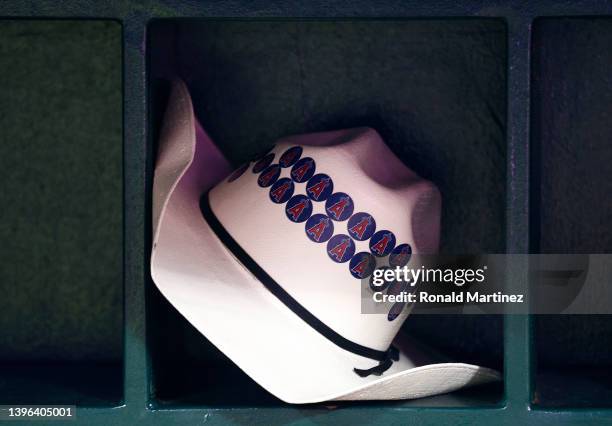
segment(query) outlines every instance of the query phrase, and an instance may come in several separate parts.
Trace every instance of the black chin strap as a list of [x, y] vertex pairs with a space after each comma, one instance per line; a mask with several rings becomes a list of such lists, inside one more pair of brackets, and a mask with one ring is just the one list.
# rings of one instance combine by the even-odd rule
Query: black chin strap
[[377, 376], [381, 375], [392, 366], [393, 362], [399, 360], [399, 352], [397, 348], [392, 346], [386, 351], [387, 357], [382, 361], [380, 361], [379, 365], [373, 367], [369, 369], [360, 369], [354, 368], [353, 371], [361, 377], [366, 377], [372, 374]]
[[362, 377], [366, 377], [372, 374], [379, 376], [391, 367], [392, 363], [399, 359], [399, 352], [395, 347], [391, 347], [386, 351], [381, 351], [364, 346], [345, 338], [336, 332], [316, 317], [281, 287], [264, 269], [259, 266], [233, 238], [223, 226], [212, 211], [209, 201], [208, 193], [204, 193], [200, 200], [200, 209], [209, 226], [224, 245], [266, 288], [286, 306], [310, 326], [333, 343], [343, 349], [357, 355], [379, 361], [378, 365], [369, 369], [360, 369], [354, 368], [355, 373]]

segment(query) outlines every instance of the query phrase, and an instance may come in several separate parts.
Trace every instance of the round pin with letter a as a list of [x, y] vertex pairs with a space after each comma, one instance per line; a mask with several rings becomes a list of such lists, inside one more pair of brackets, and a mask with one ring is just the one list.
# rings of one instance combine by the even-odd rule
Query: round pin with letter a
[[269, 153], [259, 160], [253, 167], [252, 172], [256, 174], [260, 173], [262, 171], [269, 166], [272, 162], [275, 156], [275, 154], [273, 153]]
[[281, 171], [280, 167], [276, 164], [270, 166], [263, 171], [258, 178], [258, 185], [261, 187], [267, 187], [275, 183], [279, 176]]
[[248, 168], [249, 167], [249, 163], [245, 163], [233, 172], [228, 179], [227, 182], [230, 183], [236, 180], [243, 175]]
[[327, 199], [326, 204], [326, 211], [328, 215], [333, 219], [337, 221], [343, 221], [348, 219], [352, 214], [354, 209], [354, 205], [352, 200], [350, 196], [345, 193], [339, 192], [333, 194]]
[[330, 196], [333, 191], [333, 181], [328, 175], [324, 174], [315, 174], [308, 182], [306, 188], [306, 192], [309, 197], [314, 201], [324, 201]]
[[354, 255], [350, 262], [349, 267], [350, 272], [355, 278], [359, 279], [363, 279], [369, 277], [373, 272], [376, 266], [376, 260], [373, 255], [367, 252], [361, 252]]
[[307, 196], [299, 194], [294, 196], [288, 201], [285, 209], [287, 217], [293, 222], [299, 223], [307, 220], [311, 216], [313, 208], [311, 200]]
[[377, 232], [371, 237], [369, 245], [371, 253], [379, 257], [383, 257], [389, 254], [393, 249], [395, 245], [396, 240], [394, 234], [387, 230], [382, 230]]
[[281, 204], [286, 202], [290, 199], [293, 194], [294, 190], [294, 185], [293, 181], [289, 178], [281, 178], [275, 182], [272, 186], [270, 190], [270, 198], [274, 203]]
[[402, 267], [409, 263], [412, 253], [412, 247], [408, 244], [400, 244], [392, 250], [389, 256], [389, 262], [390, 266], [395, 267]]
[[314, 174], [316, 166], [315, 162], [311, 157], [306, 157], [299, 160], [293, 167], [290, 174], [292, 178], [296, 183], [300, 183], [305, 182], [311, 178]]
[[327, 251], [328, 255], [334, 262], [343, 263], [349, 261], [353, 256], [355, 252], [355, 244], [353, 240], [347, 235], [343, 234], [339, 234], [332, 237], [328, 242], [327, 247]]
[[281, 167], [285, 168], [293, 166], [300, 158], [303, 150], [299, 145], [294, 147], [290, 148], [283, 153], [279, 159], [279, 163]]
[[348, 232], [355, 240], [360, 241], [364, 241], [369, 239], [373, 234], [376, 228], [376, 222], [373, 217], [369, 214], [364, 212], [360, 212], [354, 214], [349, 220], [347, 226]]
[[321, 243], [325, 242], [329, 240], [333, 234], [334, 228], [333, 221], [327, 216], [323, 214], [313, 214], [307, 221], [305, 227], [305, 231], [307, 235], [310, 240], [317, 243]]

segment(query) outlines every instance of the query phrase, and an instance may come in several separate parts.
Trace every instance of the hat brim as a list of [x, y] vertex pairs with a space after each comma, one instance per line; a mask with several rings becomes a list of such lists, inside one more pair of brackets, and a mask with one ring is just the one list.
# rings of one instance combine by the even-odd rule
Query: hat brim
[[364, 358], [339, 348], [305, 323], [263, 286], [232, 254], [217, 237], [202, 216], [199, 206], [200, 195], [230, 173], [229, 164], [197, 123], [186, 86], [180, 81], [173, 85], [160, 142], [160, 150], [154, 178], [154, 238], [151, 266], [152, 277], [159, 290], [184, 317], [256, 382], [283, 401], [291, 403], [311, 403], [332, 400], [379, 400], [408, 399], [450, 392], [469, 385], [499, 380], [499, 374], [492, 370], [469, 364], [457, 363], [428, 364], [414, 347], [400, 347], [400, 359], [381, 376], [360, 377], [353, 372], [353, 366], [364, 366]]

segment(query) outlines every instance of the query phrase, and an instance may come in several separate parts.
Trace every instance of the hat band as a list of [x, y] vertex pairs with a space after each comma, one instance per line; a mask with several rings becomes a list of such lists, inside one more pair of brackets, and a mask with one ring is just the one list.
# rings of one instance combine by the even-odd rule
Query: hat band
[[364, 346], [345, 338], [324, 323], [302, 305], [286, 291], [263, 269], [255, 261], [233, 238], [221, 223], [211, 209], [208, 191], [201, 196], [200, 203], [200, 208], [204, 218], [212, 230], [229, 251], [281, 302], [311, 327], [337, 346], [356, 355], [379, 361], [379, 365], [369, 369], [360, 369], [354, 368], [355, 373], [362, 377], [366, 377], [371, 374], [380, 375], [385, 371], [390, 368], [393, 362], [399, 360], [399, 351], [391, 345], [387, 351], [382, 351]]

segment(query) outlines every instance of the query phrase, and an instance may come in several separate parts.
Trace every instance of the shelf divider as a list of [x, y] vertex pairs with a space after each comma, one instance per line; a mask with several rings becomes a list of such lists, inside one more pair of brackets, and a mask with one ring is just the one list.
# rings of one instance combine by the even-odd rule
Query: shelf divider
[[151, 163], [150, 146], [147, 142], [146, 121], [146, 58], [143, 46], [147, 17], [130, 15], [123, 20], [124, 96], [124, 233], [125, 261], [124, 290], [125, 294], [124, 357], [124, 395], [126, 408], [130, 412], [142, 413], [146, 408], [148, 400], [148, 358], [146, 346], [145, 301], [145, 287], [149, 274], [149, 247], [150, 209]]
[[[529, 150], [530, 70], [530, 43], [531, 17], [508, 19], [508, 123], [507, 206], [507, 254], [529, 254]], [[513, 414], [526, 415], [531, 400], [532, 388], [533, 353], [532, 336], [532, 320], [530, 315], [505, 315], [504, 333], [505, 384], [507, 407]], [[519, 256], [507, 273], [506, 291], [514, 293], [526, 293], [528, 289], [528, 256]]]

